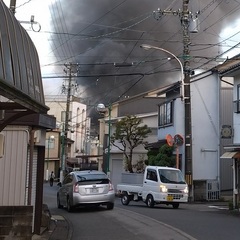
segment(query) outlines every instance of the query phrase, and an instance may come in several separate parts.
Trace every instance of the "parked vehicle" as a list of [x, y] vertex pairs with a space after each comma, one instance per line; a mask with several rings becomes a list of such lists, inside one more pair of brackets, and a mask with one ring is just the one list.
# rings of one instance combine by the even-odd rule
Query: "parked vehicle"
[[151, 166], [147, 166], [145, 170], [143, 180], [143, 184], [117, 184], [117, 194], [121, 197], [121, 201], [123, 205], [128, 205], [130, 201], [137, 201], [141, 200], [146, 203], [148, 207], [152, 208], [156, 204], [162, 204], [172, 205], [176, 209], [178, 208], [180, 203], [184, 203], [188, 201], [188, 186], [185, 181], [182, 173], [179, 169], [167, 167]]
[[83, 171], [74, 171], [68, 174], [64, 179], [57, 193], [57, 204], [58, 208], [66, 207], [70, 213], [75, 207], [81, 206], [92, 205], [96, 206], [105, 205], [109, 210], [114, 208], [115, 193], [114, 188], [111, 182], [105, 173], [100, 171], [87, 170]]

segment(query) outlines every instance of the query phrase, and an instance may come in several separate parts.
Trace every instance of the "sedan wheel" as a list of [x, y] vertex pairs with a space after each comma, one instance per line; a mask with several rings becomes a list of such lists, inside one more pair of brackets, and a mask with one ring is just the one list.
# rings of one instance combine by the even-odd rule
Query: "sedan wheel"
[[73, 207], [71, 205], [69, 197], [67, 199], [67, 210], [68, 212], [72, 212], [73, 211]]
[[63, 208], [63, 205], [61, 205], [59, 195], [57, 195], [57, 206], [59, 209]]

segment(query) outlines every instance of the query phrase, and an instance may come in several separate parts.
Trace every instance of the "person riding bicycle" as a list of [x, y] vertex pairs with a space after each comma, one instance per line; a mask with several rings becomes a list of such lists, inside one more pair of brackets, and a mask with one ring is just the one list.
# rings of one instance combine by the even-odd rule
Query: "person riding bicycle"
[[54, 172], [52, 171], [50, 175], [50, 186], [53, 186], [53, 183], [55, 176]]

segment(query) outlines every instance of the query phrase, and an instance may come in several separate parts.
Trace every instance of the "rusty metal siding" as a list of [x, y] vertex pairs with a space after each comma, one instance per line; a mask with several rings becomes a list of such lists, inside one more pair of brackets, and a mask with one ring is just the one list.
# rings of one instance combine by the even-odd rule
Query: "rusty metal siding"
[[26, 179], [27, 165], [27, 149], [28, 145], [29, 135], [27, 128], [18, 127], [11, 128], [7, 128], [2, 132], [5, 137], [4, 154], [3, 158], [0, 158], [0, 205], [4, 205], [8, 206], [13, 205], [25, 205], [26, 184], [27, 178]]
[[[233, 88], [222, 88], [221, 90], [220, 105], [220, 127], [223, 125], [229, 125], [233, 127]], [[228, 159], [224, 159], [220, 158], [220, 187], [221, 191], [232, 189], [233, 174], [232, 169], [232, 161]], [[220, 141], [220, 156], [225, 152], [224, 147], [225, 146], [233, 143], [233, 138], [225, 139], [221, 138]]]

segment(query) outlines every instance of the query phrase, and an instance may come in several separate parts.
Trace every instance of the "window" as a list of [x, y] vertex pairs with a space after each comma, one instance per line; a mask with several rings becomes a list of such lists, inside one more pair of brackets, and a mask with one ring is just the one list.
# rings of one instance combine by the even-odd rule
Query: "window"
[[72, 175], [68, 174], [70, 175], [67, 175], [63, 181], [63, 185], [66, 184], [70, 183], [74, 180], [73, 179]]
[[236, 113], [240, 113], [240, 84], [238, 84], [237, 87], [237, 99], [238, 100], [234, 101], [234, 112]]
[[182, 174], [179, 170], [163, 169], [159, 169], [159, 173], [161, 182], [164, 183], [171, 183], [184, 184], [186, 183]]
[[162, 126], [169, 125], [173, 123], [173, 101], [169, 101], [171, 102], [167, 102], [159, 106], [159, 126]]
[[147, 173], [147, 177], [145, 177], [149, 180], [157, 182], [158, 181], [157, 174], [155, 170], [149, 170], [148, 168]]

